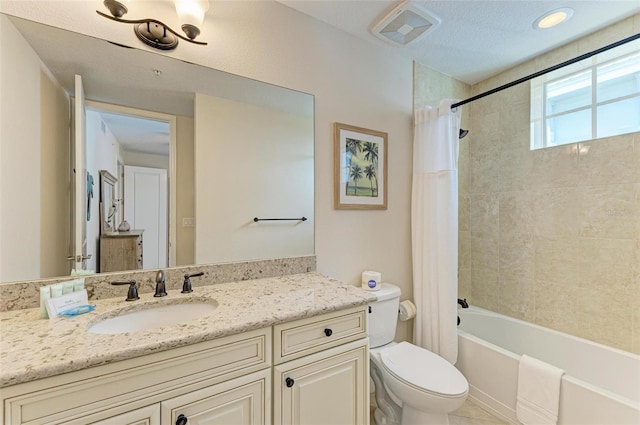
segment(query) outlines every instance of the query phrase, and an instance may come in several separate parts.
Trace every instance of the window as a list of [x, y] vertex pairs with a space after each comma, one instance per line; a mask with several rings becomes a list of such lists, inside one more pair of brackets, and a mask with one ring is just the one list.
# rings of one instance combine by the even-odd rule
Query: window
[[640, 131], [640, 43], [634, 41], [532, 80], [531, 85], [531, 149], [538, 149]]

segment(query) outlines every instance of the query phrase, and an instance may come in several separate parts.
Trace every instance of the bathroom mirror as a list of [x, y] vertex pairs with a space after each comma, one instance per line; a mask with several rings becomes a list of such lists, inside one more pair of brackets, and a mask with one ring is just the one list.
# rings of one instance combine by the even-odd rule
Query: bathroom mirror
[[[178, 253], [173, 257], [167, 252], [166, 263], [156, 267], [314, 255], [313, 158], [314, 132], [313, 128], [314, 100], [312, 95], [189, 63], [157, 53], [136, 49], [0, 13], [4, 28], [2, 40], [3, 60], [13, 49], [20, 58], [26, 55], [35, 56], [46, 68], [43, 74], [50, 74], [65, 91], [70, 105], [74, 96], [74, 75], [81, 75], [88, 107], [94, 110], [101, 108], [97, 132], [108, 132], [109, 114], [116, 115], [128, 108], [171, 117], [174, 127], [165, 132], [176, 140], [166, 148], [169, 154], [163, 166], [167, 172], [168, 223], [166, 246]], [[67, 262], [71, 208], [66, 209], [66, 217], [47, 224], [40, 217], [53, 207], [43, 194], [48, 191], [44, 177], [36, 189], [43, 196], [24, 207], [33, 219], [42, 221], [39, 235], [3, 232], [3, 245], [16, 247], [15, 258], [21, 258], [20, 253], [40, 252], [39, 261], [21, 262], [4, 259], [0, 281], [9, 282], [65, 275], [71, 268]], [[127, 217], [126, 180], [123, 176], [130, 157], [140, 156], [135, 147], [113, 153], [115, 164], [111, 167], [102, 166], [98, 149], [87, 148], [87, 164], [94, 164], [93, 176], [104, 168], [113, 178], [113, 192], [101, 180], [100, 189], [105, 195], [104, 210], [96, 203], [93, 216], [110, 215], [108, 202], [118, 200], [116, 214], [105, 229], [117, 226], [125, 218], [133, 228], [140, 228]], [[194, 159], [194, 147], [215, 143], [215, 161], [243, 173], [232, 175], [218, 175], [206, 160], [198, 165]], [[15, 149], [15, 161], [21, 161], [28, 155], [41, 158], [41, 168], [48, 164], [42, 158], [49, 155], [46, 136], [41, 135], [29, 145], [35, 150], [29, 154], [24, 146]], [[242, 137], [255, 137], [260, 134], [264, 155], [245, 150], [240, 156], [237, 147], [243, 145]], [[199, 254], [195, 251], [197, 237], [200, 243], [216, 244], [216, 252], [233, 252], [233, 259]], [[305, 222], [253, 223], [254, 216], [272, 217], [305, 216]], [[202, 128], [202, 124], [215, 117], [224, 117], [224, 121], [236, 126], [233, 130]], [[224, 210], [230, 226], [221, 237], [220, 230], [206, 224]], [[215, 114], [200, 110], [201, 120], [195, 120], [194, 105], [197, 97], [217, 108]], [[57, 184], [57, 202], [67, 202], [54, 207], [58, 210], [69, 205], [66, 185]], [[269, 232], [285, 242], [298, 237], [298, 241], [276, 250], [265, 236]], [[20, 73], [19, 64], [4, 59], [0, 65], [4, 75]], [[258, 118], [263, 128], [251, 134], [242, 131], [258, 122], [251, 114], [256, 110], [269, 111]], [[3, 218], [18, 215], [11, 203], [3, 202], [0, 207]], [[195, 205], [204, 205], [203, 199], [213, 204], [198, 218]], [[95, 246], [100, 227], [94, 233], [88, 232], [87, 247]], [[236, 184], [243, 179], [259, 193], [254, 195]], [[43, 101], [30, 109], [41, 109], [40, 116], [49, 116]], [[226, 210], [222, 207], [241, 205], [245, 208], [242, 212]], [[294, 159], [296, 163], [290, 172], [272, 172], [287, 168]], [[238, 242], [233, 241], [236, 234], [252, 234]], [[292, 116], [297, 124], [295, 135], [291, 130]], [[151, 232], [145, 230], [145, 245], [151, 238]], [[44, 235], [52, 228], [58, 229], [56, 235]], [[72, 171], [65, 182], [68, 186], [74, 177]], [[251, 170], [270, 175], [250, 175]], [[227, 187], [214, 193], [206, 189]], [[7, 264], [14, 267], [16, 271], [7, 272]], [[43, 267], [44, 263], [55, 263], [55, 267]], [[220, 109], [229, 103], [234, 109]], [[280, 173], [287, 183], [278, 180]], [[278, 205], [289, 205], [284, 211]], [[232, 248], [224, 244], [236, 243]]]

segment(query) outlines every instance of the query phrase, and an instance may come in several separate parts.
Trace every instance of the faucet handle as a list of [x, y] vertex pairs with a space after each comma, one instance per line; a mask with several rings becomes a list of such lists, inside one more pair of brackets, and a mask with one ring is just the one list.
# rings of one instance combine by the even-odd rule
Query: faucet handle
[[196, 277], [204, 275], [204, 272], [199, 272], [197, 273], [189, 274], [185, 274], [184, 276], [184, 280], [183, 287], [181, 293], [189, 293], [193, 292], [192, 285], [190, 279], [192, 277]]
[[130, 285], [129, 287], [127, 296], [126, 301], [134, 301], [139, 299], [138, 288], [137, 290], [136, 282], [135, 280], [131, 280], [129, 281], [113, 281], [112, 280], [111, 285]]

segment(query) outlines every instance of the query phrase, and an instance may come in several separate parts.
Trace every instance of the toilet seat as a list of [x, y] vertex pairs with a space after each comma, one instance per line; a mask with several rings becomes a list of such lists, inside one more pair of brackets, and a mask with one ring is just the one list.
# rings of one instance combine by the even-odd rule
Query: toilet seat
[[383, 349], [379, 353], [382, 365], [395, 378], [420, 391], [441, 397], [454, 398], [466, 396], [468, 389], [468, 383], [462, 374], [450, 363], [443, 358], [425, 349], [406, 342], [402, 342], [391, 347]]

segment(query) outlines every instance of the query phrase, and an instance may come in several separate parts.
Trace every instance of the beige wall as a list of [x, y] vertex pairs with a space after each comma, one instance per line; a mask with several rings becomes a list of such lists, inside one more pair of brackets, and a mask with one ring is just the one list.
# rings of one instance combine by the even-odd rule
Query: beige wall
[[[382, 43], [366, 42], [274, 1], [243, 1], [239, 2], [219, 2], [209, 12], [200, 38], [210, 43], [205, 47], [182, 43], [170, 56], [229, 72], [313, 94], [315, 98], [315, 247], [318, 271], [358, 286], [362, 270], [372, 269], [381, 271], [384, 280], [398, 284], [403, 292], [403, 299], [411, 296], [410, 208], [412, 137], [411, 117], [412, 109], [412, 62]], [[389, 205], [386, 211], [339, 211], [333, 209], [333, 150], [332, 127], [336, 121], [389, 133]], [[144, 49], [133, 33], [108, 20], [95, 18], [96, 5], [90, 2], [0, 2], [0, 10], [19, 16]], [[172, 23], [176, 13], [170, 4], [156, 2], [152, 10], [154, 17]], [[151, 2], [132, 2], [130, 16], [148, 16], [151, 9], [143, 10]], [[406, 327], [400, 326], [399, 337], [404, 339]]]
[[195, 218], [194, 171], [194, 121], [192, 117], [178, 116], [177, 119], [176, 168], [176, 265], [187, 265], [195, 263], [195, 227], [183, 227], [183, 218]]
[[[195, 100], [195, 182], [196, 216], [195, 255], [196, 263], [202, 264], [308, 255], [313, 255], [313, 120], [311, 116], [298, 114], [197, 93]], [[287, 217], [308, 217], [306, 222], [254, 223], [252, 219], [257, 216], [264, 218]], [[246, 117], [251, 117], [249, 126]]]
[[[0, 223], [0, 281], [22, 280], [26, 278], [39, 278], [42, 272], [57, 274], [59, 270], [66, 268], [66, 239], [58, 240], [57, 236], [67, 224], [63, 212], [67, 207], [67, 197], [62, 195], [60, 183], [66, 192], [67, 180], [56, 167], [62, 160], [66, 171], [66, 160], [63, 152], [53, 153], [57, 146], [65, 147], [68, 131], [55, 120], [62, 118], [64, 123], [68, 122], [68, 101], [58, 85], [25, 40], [5, 17], [0, 17], [0, 64], [12, 64], [12, 67], [2, 67], [0, 86], [1, 90], [0, 103], [1, 120], [0, 131]], [[52, 249], [59, 253], [58, 257], [41, 263], [41, 255]], [[52, 213], [48, 210], [41, 213], [40, 205], [44, 201], [54, 201]], [[52, 109], [48, 114], [41, 114], [41, 109]], [[47, 151], [41, 154], [41, 148]]]
[[70, 231], [70, 200], [68, 188], [70, 176], [69, 171], [69, 100], [68, 96], [61, 86], [46, 72], [42, 71], [40, 80], [41, 100], [40, 106], [41, 132], [40, 138], [41, 172], [40, 178], [41, 196], [40, 205], [48, 206], [40, 214], [41, 237], [40, 252], [40, 276], [58, 276], [67, 274], [69, 270], [69, 264], [66, 260]]
[[[471, 103], [471, 132], [467, 138], [471, 149], [461, 152], [461, 163], [468, 166], [468, 191], [461, 191], [460, 214], [460, 295], [467, 297], [471, 303], [515, 317], [632, 352], [640, 352], [640, 133], [580, 143], [580, 148], [589, 148], [588, 153], [579, 153], [575, 145], [529, 151], [529, 84], [525, 83]], [[606, 45], [640, 31], [640, 14], [609, 28], [543, 55], [472, 87], [476, 94]]]

